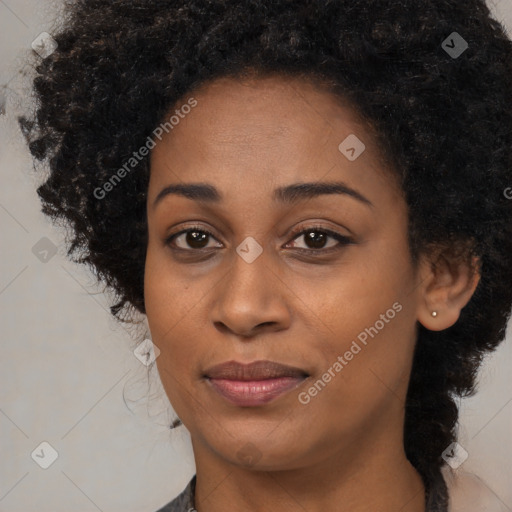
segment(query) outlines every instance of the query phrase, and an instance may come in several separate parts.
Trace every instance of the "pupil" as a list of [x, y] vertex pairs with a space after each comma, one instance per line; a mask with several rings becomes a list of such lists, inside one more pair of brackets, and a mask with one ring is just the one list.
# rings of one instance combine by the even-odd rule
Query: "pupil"
[[[313, 231], [310, 232], [306, 234], [306, 241], [307, 245], [313, 244], [313, 248], [321, 248], [324, 246], [325, 242], [325, 234], [319, 232]], [[317, 236], [313, 236], [316, 232]]]
[[[202, 232], [195, 231], [191, 232], [187, 232], [186, 241], [191, 247], [196, 248], [203, 248], [207, 243], [208, 234]], [[203, 242], [207, 242], [204, 245]]]

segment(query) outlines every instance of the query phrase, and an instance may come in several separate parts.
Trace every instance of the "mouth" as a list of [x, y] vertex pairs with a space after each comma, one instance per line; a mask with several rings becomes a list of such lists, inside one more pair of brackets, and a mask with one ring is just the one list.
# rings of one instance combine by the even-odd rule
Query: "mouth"
[[235, 405], [248, 407], [263, 405], [290, 391], [300, 385], [309, 375], [305, 370], [271, 361], [260, 360], [247, 364], [230, 361], [210, 368], [205, 372], [204, 377], [210, 385], [211, 389]]

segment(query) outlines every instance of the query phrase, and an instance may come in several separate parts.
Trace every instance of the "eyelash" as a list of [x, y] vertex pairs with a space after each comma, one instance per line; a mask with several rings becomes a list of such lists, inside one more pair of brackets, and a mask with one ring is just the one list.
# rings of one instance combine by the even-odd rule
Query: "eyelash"
[[[324, 249], [314, 249], [294, 248], [301, 252], [319, 256], [336, 251], [341, 250], [344, 246], [352, 244], [353, 240], [349, 237], [340, 234], [334, 231], [325, 228], [321, 226], [311, 226], [305, 229], [301, 227], [294, 231], [291, 235], [292, 241], [307, 233], [314, 232], [327, 235], [339, 242], [337, 246]], [[212, 248], [192, 249], [186, 249], [174, 247], [171, 244], [176, 237], [191, 232], [200, 232], [216, 239], [215, 235], [207, 229], [201, 226], [191, 226], [191, 227], [171, 235], [165, 240], [165, 244], [177, 251], [188, 252], [210, 251]]]

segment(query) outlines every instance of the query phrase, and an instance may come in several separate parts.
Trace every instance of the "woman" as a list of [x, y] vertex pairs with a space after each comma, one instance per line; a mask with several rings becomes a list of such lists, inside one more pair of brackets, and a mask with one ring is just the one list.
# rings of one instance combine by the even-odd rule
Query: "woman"
[[34, 84], [38, 105], [35, 119], [23, 121], [34, 157], [49, 163], [50, 174], [38, 190], [46, 215], [66, 221], [73, 231], [69, 254], [88, 264], [119, 297], [111, 312], [122, 320], [139, 313], [147, 317], [154, 345], [158, 348], [157, 369], [172, 406], [191, 435], [197, 473], [183, 493], [162, 510], [319, 510], [446, 511], [451, 498], [445, 477], [447, 461], [454, 468], [464, 460], [464, 448], [456, 443], [457, 408], [453, 397], [472, 394], [481, 357], [502, 342], [512, 300], [512, 206], [507, 191], [511, 181], [512, 105], [511, 41], [482, 1], [360, 2], [338, 0], [262, 1], [83, 0], [71, 3], [59, 34], [53, 34], [56, 49], [39, 64]]

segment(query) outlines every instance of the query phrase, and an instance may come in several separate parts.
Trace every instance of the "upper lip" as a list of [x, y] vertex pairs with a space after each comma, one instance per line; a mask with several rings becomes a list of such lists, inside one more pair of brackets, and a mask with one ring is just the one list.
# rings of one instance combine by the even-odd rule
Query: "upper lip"
[[273, 361], [263, 360], [255, 361], [248, 364], [244, 364], [233, 360], [210, 367], [205, 373], [205, 376], [209, 378], [235, 380], [241, 381], [262, 380], [283, 377], [307, 377], [308, 373], [299, 368], [278, 363]]

